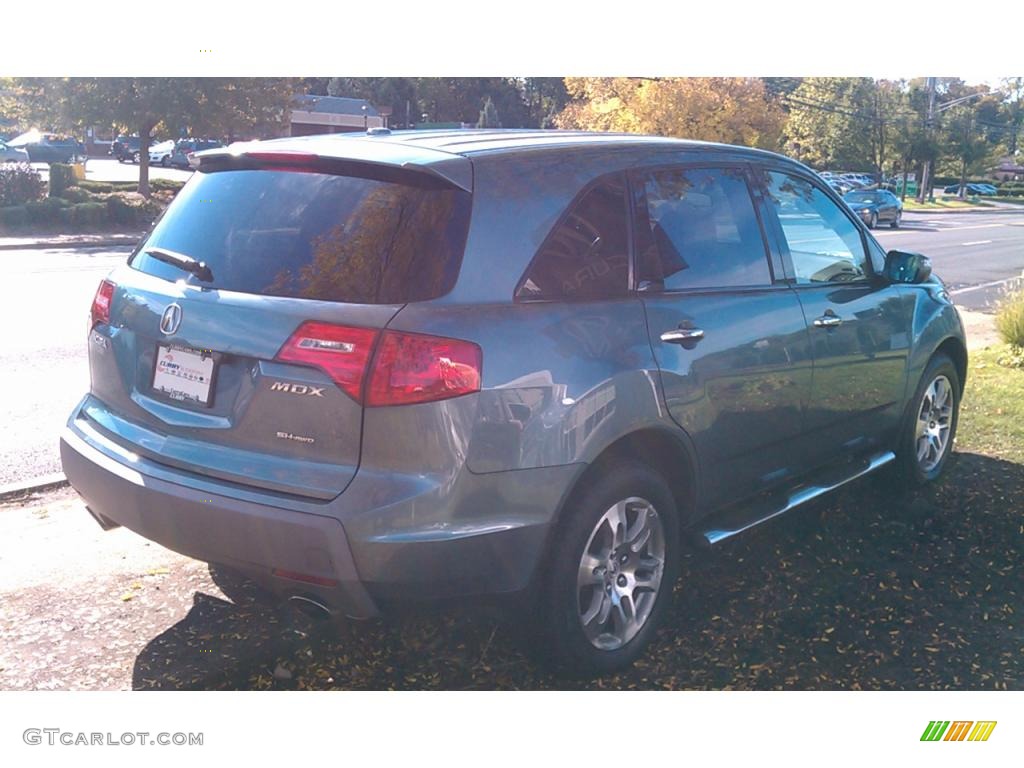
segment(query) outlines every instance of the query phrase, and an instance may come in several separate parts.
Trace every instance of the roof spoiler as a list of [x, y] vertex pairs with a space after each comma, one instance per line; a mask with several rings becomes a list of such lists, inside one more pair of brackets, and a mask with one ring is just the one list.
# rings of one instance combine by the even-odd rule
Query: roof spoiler
[[473, 183], [472, 165], [465, 157], [436, 152], [437, 158], [431, 158], [426, 162], [413, 160], [400, 153], [381, 153], [377, 152], [359, 153], [364, 156], [334, 156], [299, 150], [272, 147], [268, 144], [254, 142], [207, 150], [193, 154], [189, 163], [200, 172], [234, 169], [271, 169], [275, 167], [291, 170], [315, 171], [356, 176], [407, 184], [415, 180], [439, 183], [472, 193]]

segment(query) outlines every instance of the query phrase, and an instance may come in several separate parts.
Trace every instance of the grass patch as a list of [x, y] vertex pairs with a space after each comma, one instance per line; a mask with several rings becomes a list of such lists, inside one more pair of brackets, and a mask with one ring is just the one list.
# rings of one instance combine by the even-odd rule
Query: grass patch
[[1018, 463], [1024, 463], [1024, 370], [1003, 365], [999, 361], [1006, 358], [1009, 346], [995, 346], [970, 352], [968, 380], [962, 403], [956, 443], [957, 450], [980, 453]]
[[931, 202], [919, 203], [909, 197], [904, 202], [904, 210], [911, 211], [924, 211], [947, 210], [962, 208], [979, 207], [977, 206], [988, 207], [991, 205], [989, 202], [980, 200], [961, 200], [956, 198], [944, 199], [937, 199]]

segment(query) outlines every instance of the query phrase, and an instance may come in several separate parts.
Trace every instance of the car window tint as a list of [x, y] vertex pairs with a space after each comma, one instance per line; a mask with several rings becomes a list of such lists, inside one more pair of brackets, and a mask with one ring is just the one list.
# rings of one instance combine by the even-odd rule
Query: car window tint
[[797, 284], [825, 282], [845, 282], [864, 279], [866, 275], [866, 256], [860, 232], [856, 226], [825, 193], [806, 179], [774, 171], [758, 175], [765, 199], [777, 214], [791, 258]]
[[609, 298], [625, 295], [628, 289], [628, 252], [627, 202], [623, 178], [617, 176], [598, 183], [577, 200], [548, 236], [533, 260], [516, 294], [518, 299], [537, 300], [563, 299], [578, 300]]
[[189, 274], [146, 253], [154, 246], [184, 254], [207, 264], [214, 279], [200, 284], [219, 289], [262, 295], [360, 303], [399, 303], [435, 299], [451, 290], [459, 271], [469, 224], [471, 194], [411, 174], [408, 185], [352, 176], [273, 170], [229, 170], [194, 174], [129, 261], [131, 267], [165, 279], [195, 281]]
[[642, 190], [638, 205], [637, 246], [640, 280], [662, 280], [667, 290], [714, 287], [759, 286], [770, 285], [771, 279], [764, 242], [744, 175], [741, 169], [707, 168], [659, 170], [640, 174], [638, 188]]

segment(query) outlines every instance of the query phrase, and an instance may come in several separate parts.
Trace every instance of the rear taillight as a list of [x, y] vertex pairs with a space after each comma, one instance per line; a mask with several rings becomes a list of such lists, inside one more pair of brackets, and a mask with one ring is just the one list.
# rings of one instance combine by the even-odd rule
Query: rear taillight
[[381, 406], [411, 404], [445, 399], [479, 391], [481, 382], [482, 354], [479, 346], [468, 341], [391, 331], [384, 331], [374, 361], [366, 396], [366, 406]]
[[[454, 339], [392, 331], [381, 332], [365, 328], [342, 326], [310, 321], [302, 324], [277, 353], [276, 360], [312, 366], [324, 370], [340, 388], [355, 400], [368, 406], [390, 406], [436, 401], [479, 391], [481, 384], [482, 354], [479, 346], [471, 342]], [[370, 357], [376, 344], [376, 351], [370, 365]], [[368, 375], [368, 380], [364, 398], [363, 387]]]
[[324, 370], [340, 388], [357, 401], [361, 401], [363, 381], [368, 361], [378, 334], [376, 330], [335, 325], [311, 321], [303, 323], [278, 352], [276, 359], [313, 366]]
[[91, 307], [91, 324], [94, 326], [99, 323], [107, 324], [110, 320], [110, 310], [113, 294], [116, 287], [115, 283], [105, 279], [100, 282]]

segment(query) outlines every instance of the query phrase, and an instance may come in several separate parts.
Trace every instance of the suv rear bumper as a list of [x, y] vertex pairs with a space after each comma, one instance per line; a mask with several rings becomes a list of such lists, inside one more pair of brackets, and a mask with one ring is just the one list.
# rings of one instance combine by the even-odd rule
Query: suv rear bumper
[[[206, 562], [219, 563], [238, 569], [283, 598], [295, 595], [312, 597], [338, 613], [355, 618], [370, 618], [379, 611], [359, 579], [344, 530], [336, 518], [298, 512], [212, 493], [161, 479], [146, 470], [150, 462], [138, 456], [130, 467], [90, 444], [69, 425], [61, 436], [60, 447], [63, 469], [71, 485], [82, 495], [92, 515], [123, 526], [174, 551]], [[273, 576], [272, 569], [313, 577], [320, 584]]]
[[[585, 464], [475, 474], [463, 466], [451, 475], [402, 474], [390, 469], [361, 468], [345, 492], [330, 502], [306, 501], [185, 471], [140, 455], [110, 437], [78, 405], [61, 435], [61, 457], [66, 476], [101, 525], [120, 525], [181, 554], [236, 569], [280, 597], [310, 596], [339, 614], [361, 619], [379, 614], [378, 601], [397, 602], [461, 598], [519, 592], [528, 586], [541, 560], [555, 515]], [[282, 578], [274, 569], [326, 580], [330, 586]]]

